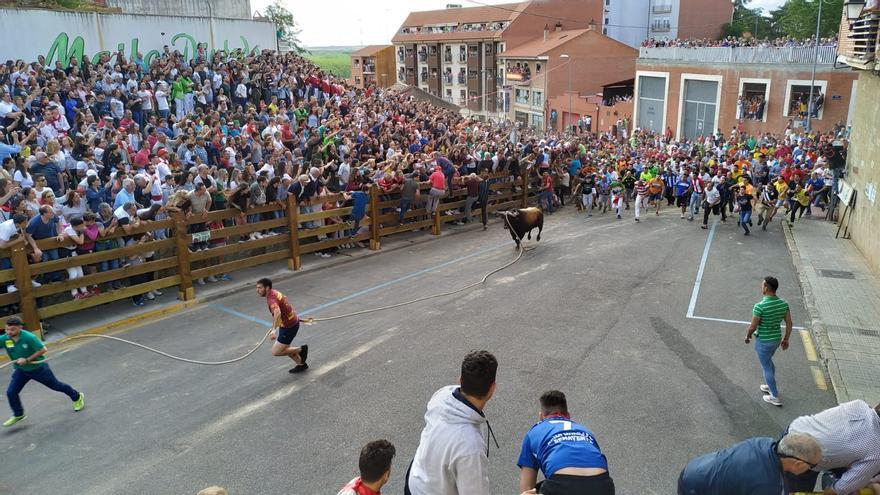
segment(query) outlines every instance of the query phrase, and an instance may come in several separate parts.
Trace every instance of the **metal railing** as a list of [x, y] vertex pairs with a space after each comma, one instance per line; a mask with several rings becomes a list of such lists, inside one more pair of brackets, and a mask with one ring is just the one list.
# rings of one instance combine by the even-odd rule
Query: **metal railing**
[[[815, 56], [815, 47], [809, 46], [799, 46], [797, 47], [698, 47], [694, 48], [680, 47], [640, 47], [639, 52], [639, 59], [669, 60], [683, 62], [718, 63], [757, 64], [812, 64]], [[837, 55], [837, 46], [818, 46], [818, 65], [833, 65]]]

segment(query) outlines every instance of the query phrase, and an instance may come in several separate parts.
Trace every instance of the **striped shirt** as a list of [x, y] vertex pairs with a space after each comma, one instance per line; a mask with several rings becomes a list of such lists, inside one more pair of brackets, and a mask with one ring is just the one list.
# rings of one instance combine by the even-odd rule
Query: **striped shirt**
[[791, 423], [789, 430], [810, 434], [818, 441], [822, 449], [822, 460], [814, 470], [818, 471], [841, 468], [848, 468], [833, 487], [836, 493], [842, 494], [851, 493], [868, 485], [874, 475], [880, 472], [880, 418], [873, 408], [863, 401], [855, 399], [811, 416], [803, 416], [796, 419]]
[[642, 185], [636, 185], [635, 190], [638, 196], [644, 196], [647, 194], [648, 186], [644, 183], [640, 184]]
[[761, 319], [754, 335], [764, 342], [779, 342], [782, 338], [782, 334], [780, 324], [786, 314], [789, 310], [789, 306], [786, 301], [775, 296], [765, 296], [762, 300], [754, 305], [753, 311], [753, 315]]

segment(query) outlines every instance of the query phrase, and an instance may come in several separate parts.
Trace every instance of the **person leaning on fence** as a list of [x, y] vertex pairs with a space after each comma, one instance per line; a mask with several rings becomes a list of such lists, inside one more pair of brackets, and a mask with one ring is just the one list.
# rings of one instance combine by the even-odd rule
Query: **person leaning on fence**
[[380, 489], [389, 481], [392, 461], [396, 454], [396, 450], [393, 444], [386, 440], [378, 440], [367, 443], [361, 450], [358, 464], [360, 475], [349, 482], [336, 495], [381, 495]]

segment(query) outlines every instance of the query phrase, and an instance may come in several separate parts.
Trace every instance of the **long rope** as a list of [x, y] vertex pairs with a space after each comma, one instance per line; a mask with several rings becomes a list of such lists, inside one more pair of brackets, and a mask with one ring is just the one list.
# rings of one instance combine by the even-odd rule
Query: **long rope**
[[[506, 213], [504, 217], [509, 229], [516, 234], [518, 239], [518, 254], [513, 260], [498, 268], [494, 269], [483, 276], [479, 281], [455, 290], [430, 295], [399, 303], [334, 316], [305, 318], [300, 320], [307, 324], [312, 324], [319, 321], [328, 321], [381, 311], [400, 307], [435, 298], [443, 297], [463, 292], [483, 284], [493, 275], [509, 267], [518, 262], [527, 250], [522, 245], [522, 237], [514, 231]], [[132, 341], [118, 337], [102, 334], [96, 334], [74, 335], [67, 338], [71, 339], [80, 339], [99, 338], [111, 340], [131, 345], [176, 361], [197, 365], [213, 366], [231, 364], [245, 359], [258, 350], [266, 341], [271, 331], [270, 329], [255, 346], [243, 355], [232, 359], [221, 361], [202, 361], [176, 356], [154, 348]], [[12, 365], [12, 361], [0, 365], [0, 370]], [[51, 356], [42, 361], [48, 361]]]

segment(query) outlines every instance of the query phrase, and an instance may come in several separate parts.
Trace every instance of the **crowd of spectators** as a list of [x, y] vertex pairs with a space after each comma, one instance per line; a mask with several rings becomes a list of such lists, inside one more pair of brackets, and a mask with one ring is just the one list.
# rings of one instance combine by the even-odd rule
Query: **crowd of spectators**
[[[697, 39], [659, 39], [651, 38], [644, 41], [641, 46], [645, 48], [666, 47], [693, 48], [718, 47], [728, 47], [732, 48], [743, 47], [781, 48], [792, 47], [810, 47], [815, 46], [815, 36], [805, 39], [798, 39], [791, 37], [784, 37], [772, 39], [749, 37], [737, 37], [730, 36], [720, 39], [705, 38]], [[837, 46], [838, 42], [837, 37], [819, 38], [819, 46]]]

